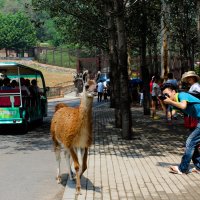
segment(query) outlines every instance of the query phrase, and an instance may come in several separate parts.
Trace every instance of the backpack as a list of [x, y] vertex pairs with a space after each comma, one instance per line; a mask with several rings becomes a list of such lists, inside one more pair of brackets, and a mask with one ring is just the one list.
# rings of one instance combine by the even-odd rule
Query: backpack
[[185, 92], [199, 99], [200, 101], [200, 93], [195, 91], [193, 92]]

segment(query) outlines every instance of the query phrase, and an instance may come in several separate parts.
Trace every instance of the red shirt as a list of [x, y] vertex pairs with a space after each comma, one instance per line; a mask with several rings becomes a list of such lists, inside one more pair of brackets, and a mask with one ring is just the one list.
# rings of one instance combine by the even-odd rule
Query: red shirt
[[150, 94], [152, 94], [153, 82], [151, 79], [149, 86], [150, 86]]

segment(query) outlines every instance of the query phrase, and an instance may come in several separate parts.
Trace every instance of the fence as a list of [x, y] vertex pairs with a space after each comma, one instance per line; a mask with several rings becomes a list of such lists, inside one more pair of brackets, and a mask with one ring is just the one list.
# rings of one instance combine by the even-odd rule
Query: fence
[[52, 65], [60, 66], [70, 68], [76, 68], [77, 58], [76, 51], [68, 49], [60, 48], [53, 48], [37, 47], [38, 48], [35, 48], [34, 56], [35, 54], [35, 59], [42, 63]]
[[75, 86], [73, 85], [67, 85], [69, 86], [57, 87], [50, 87], [48, 92], [47, 93], [47, 97], [50, 98], [56, 97], [60, 97], [64, 96], [64, 95], [69, 93], [75, 91]]

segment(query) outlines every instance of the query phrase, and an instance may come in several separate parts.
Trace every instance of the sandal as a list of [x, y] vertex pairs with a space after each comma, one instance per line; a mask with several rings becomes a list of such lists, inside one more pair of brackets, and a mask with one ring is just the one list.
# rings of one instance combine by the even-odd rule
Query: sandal
[[189, 172], [192, 173], [192, 172], [200, 174], [200, 170], [199, 170], [194, 167], [195, 168], [190, 169]]
[[183, 173], [179, 170], [178, 166], [170, 166], [170, 173], [177, 174], [181, 175]]

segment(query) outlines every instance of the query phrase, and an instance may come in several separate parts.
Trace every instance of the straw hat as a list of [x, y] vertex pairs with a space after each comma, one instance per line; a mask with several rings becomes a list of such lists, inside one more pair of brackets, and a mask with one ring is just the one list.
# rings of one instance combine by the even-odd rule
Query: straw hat
[[200, 77], [194, 72], [196, 71], [189, 71], [187, 72], [186, 72], [183, 74], [181, 79], [183, 82], [187, 82], [187, 79], [185, 78], [192, 77], [196, 77], [197, 80], [200, 80]]

